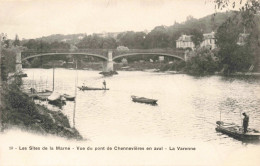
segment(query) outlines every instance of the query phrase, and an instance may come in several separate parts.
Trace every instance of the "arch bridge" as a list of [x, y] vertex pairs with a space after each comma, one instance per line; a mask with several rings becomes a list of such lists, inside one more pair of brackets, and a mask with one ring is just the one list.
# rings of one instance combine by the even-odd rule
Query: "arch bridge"
[[103, 61], [104, 65], [103, 71], [113, 71], [113, 65], [114, 61], [119, 59], [122, 58], [139, 55], [154, 55], [170, 57], [185, 61], [186, 60], [186, 56], [185, 52], [181, 50], [171, 49], [131, 49], [127, 50], [107, 49], [73, 49], [75, 50], [69, 49], [57, 49], [55, 50], [50, 50], [46, 51], [38, 50], [28, 50], [17, 52], [16, 61], [16, 72], [20, 72], [22, 69], [22, 61], [24, 61], [32, 58], [45, 56], [62, 55], [66, 56], [67, 55], [77, 55], [90, 56], [99, 58]]

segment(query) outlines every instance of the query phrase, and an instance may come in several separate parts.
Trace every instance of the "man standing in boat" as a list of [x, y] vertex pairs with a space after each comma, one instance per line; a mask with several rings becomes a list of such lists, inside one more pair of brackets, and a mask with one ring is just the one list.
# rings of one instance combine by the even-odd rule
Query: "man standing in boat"
[[242, 115], [244, 116], [243, 122], [243, 126], [244, 132], [245, 134], [247, 132], [249, 120], [249, 116], [244, 112]]
[[106, 89], [106, 81], [105, 80], [103, 81], [104, 89]]

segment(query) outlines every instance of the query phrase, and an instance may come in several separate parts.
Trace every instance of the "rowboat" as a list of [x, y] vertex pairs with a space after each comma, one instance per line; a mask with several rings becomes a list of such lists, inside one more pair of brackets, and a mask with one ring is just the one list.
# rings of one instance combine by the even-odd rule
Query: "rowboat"
[[46, 100], [52, 93], [52, 91], [46, 90], [45, 91], [37, 92], [36, 100], [37, 99], [42, 100]]
[[98, 73], [101, 74], [105, 76], [110, 76], [117, 75], [119, 73], [116, 71], [110, 71], [108, 72], [102, 72]]
[[133, 102], [136, 102], [150, 104], [157, 104], [157, 101], [159, 100], [151, 99], [143, 97], [131, 96]]
[[225, 123], [222, 121], [217, 121], [216, 124], [217, 124], [216, 131], [223, 133], [240, 140], [259, 140], [260, 136], [260, 132], [254, 129], [252, 129], [248, 128], [248, 132], [244, 133], [242, 127], [233, 123]]
[[97, 88], [85, 86], [80, 86], [82, 87], [78, 87], [79, 89], [83, 91], [86, 90], [110, 90], [106, 88], [107, 89], [103, 88]]
[[65, 99], [63, 96], [56, 92], [52, 93], [47, 99], [49, 102], [49, 104], [55, 105], [61, 107], [61, 106], [66, 104]]
[[46, 90], [41, 91], [39, 92], [35, 90], [37, 89], [31, 88], [28, 90], [31, 92], [26, 92], [27, 95], [32, 98], [42, 100], [46, 100], [52, 93], [52, 91]]
[[72, 101], [76, 100], [75, 99], [75, 96], [73, 96], [66, 94], [61, 95], [67, 100]]

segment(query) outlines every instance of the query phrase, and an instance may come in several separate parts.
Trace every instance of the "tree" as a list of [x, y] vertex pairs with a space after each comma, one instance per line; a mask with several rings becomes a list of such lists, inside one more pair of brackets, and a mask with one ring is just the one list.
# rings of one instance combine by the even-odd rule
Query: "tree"
[[191, 34], [192, 35], [191, 39], [195, 45], [195, 46], [199, 46], [200, 44], [203, 40], [203, 33], [200, 31], [196, 29], [192, 29]]
[[191, 15], [190, 15], [186, 17], [186, 21], [188, 21], [197, 20]]
[[93, 35], [89, 35], [83, 38], [76, 46], [81, 49], [89, 48], [94, 49], [98, 49], [102, 48], [103, 44], [103, 38], [95, 34]]
[[256, 17], [255, 20], [256, 26], [254, 26], [254, 27], [251, 31], [249, 36], [248, 37], [248, 44], [252, 52], [254, 57], [254, 61], [253, 65], [255, 66], [254, 70], [260, 71], [260, 65], [259, 67], [260, 61], [260, 55], [259, 57], [260, 53], [260, 17]]
[[9, 41], [9, 38], [8, 40], [6, 35], [4, 35], [0, 34], [0, 67], [0, 76], [1, 81], [6, 81], [7, 79], [8, 73], [16, 71], [15, 70], [15, 66], [16, 54], [16, 50], [14, 48], [10, 48], [6, 46], [6, 41]]
[[[6, 66], [4, 64], [3, 49], [4, 43], [6, 39], [6, 34], [0, 33], [0, 88], [3, 88], [2, 87], [2, 79], [4, 82], [7, 78]], [[1, 98], [0, 101], [1, 103]], [[0, 89], [1, 91], [2, 89]]]
[[108, 37], [103, 39], [103, 43], [102, 48], [105, 49], [115, 49], [117, 46], [116, 40], [115, 39], [111, 37]]
[[20, 46], [20, 41], [18, 35], [16, 33], [15, 39], [13, 43], [14, 46]]
[[218, 69], [218, 61], [216, 60], [215, 53], [211, 50], [207, 48], [202, 48], [198, 49], [194, 52], [194, 56], [189, 59], [186, 64], [186, 69], [185, 69], [189, 74], [196, 75], [201, 75], [214, 74]]
[[124, 33], [120, 33], [117, 38], [118, 38], [119, 42], [119, 45], [125, 46], [129, 48], [134, 48], [135, 46], [135, 32], [131, 31], [128, 31]]
[[169, 45], [169, 34], [167, 28], [168, 27], [162, 26], [158, 26], [156, 27], [149, 33], [148, 34], [145, 39], [145, 47], [148, 48], [167, 48]]
[[241, 14], [242, 18], [242, 22], [243, 26], [247, 28], [253, 26], [254, 26], [254, 17], [260, 13], [260, 1], [258, 0], [239, 0], [241, 1], [233, 0], [214, 0], [215, 5], [215, 9], [219, 9], [222, 10], [230, 7], [234, 8], [238, 5], [244, 4], [239, 9], [239, 14]]
[[[241, 4], [245, 3], [240, 7], [239, 11], [235, 12], [235, 15], [231, 17], [223, 24], [219, 27], [216, 35], [217, 43], [220, 49], [219, 54], [219, 58], [225, 73], [227, 74], [231, 72], [242, 71], [248, 71], [249, 66], [256, 63], [258, 58], [260, 42], [259, 39], [260, 28], [259, 23], [259, 16], [258, 16], [260, 9], [260, 1], [254, 0], [240, 0], [239, 3]], [[238, 1], [232, 0], [214, 0], [215, 8], [221, 10], [230, 7], [230, 6], [234, 8], [238, 5]], [[246, 29], [246, 32], [250, 34], [245, 45], [239, 46], [236, 44], [238, 39], [239, 34], [244, 30], [242, 29]]]
[[30, 39], [29, 41], [23, 44], [23, 46], [27, 47], [29, 49], [40, 51], [47, 51], [51, 49], [51, 45], [48, 43], [41, 40]]
[[217, 32], [216, 35], [216, 40], [217, 40], [216, 44], [218, 45], [219, 49], [218, 57], [219, 59], [225, 74], [228, 74], [233, 72], [242, 71], [246, 71], [253, 62], [254, 58], [254, 57], [253, 53], [251, 48], [250, 50], [250, 45], [247, 40], [246, 45], [240, 46], [237, 43], [239, 35], [243, 30], [243, 25], [241, 21], [241, 17], [238, 16], [240, 15], [235, 15], [227, 20], [226, 22], [219, 27]]
[[50, 45], [50, 48], [53, 49], [70, 49], [70, 44], [64, 42], [60, 42], [56, 41], [54, 43], [53, 41]]
[[139, 49], [140, 49], [144, 48], [144, 44], [146, 36], [147, 35], [143, 32], [136, 32], [134, 36], [134, 48]]

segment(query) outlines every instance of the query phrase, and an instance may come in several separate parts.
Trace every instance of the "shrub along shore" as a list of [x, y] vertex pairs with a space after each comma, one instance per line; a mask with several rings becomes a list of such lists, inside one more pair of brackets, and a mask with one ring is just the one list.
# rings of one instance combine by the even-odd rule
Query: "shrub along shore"
[[52, 111], [48, 109], [43, 106], [37, 104], [24, 93], [20, 89], [18, 84], [17, 86], [17, 79], [19, 80], [21, 78], [16, 78], [16, 81], [13, 81], [10, 85], [4, 84], [1, 93], [1, 123], [2, 131], [15, 127], [31, 132], [38, 133], [45, 135], [52, 134], [50, 135], [55, 135], [63, 137], [70, 139], [75, 139], [79, 140], [83, 139], [79, 132], [75, 128], [71, 127], [68, 118], [60, 111]]

